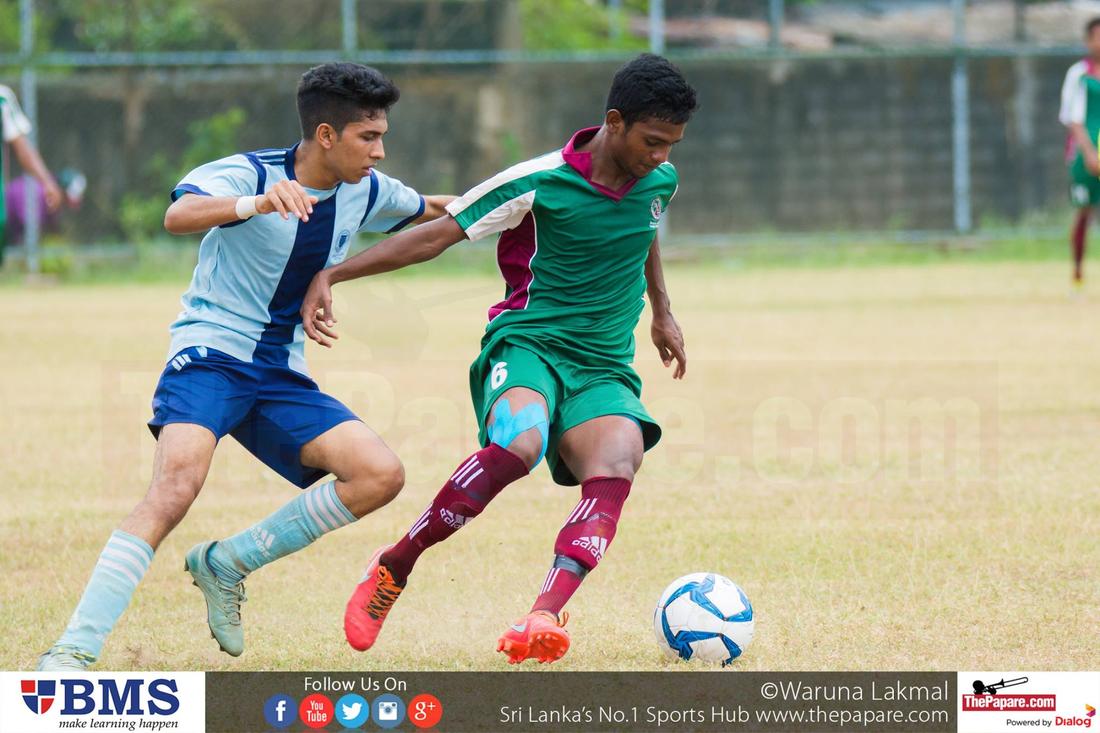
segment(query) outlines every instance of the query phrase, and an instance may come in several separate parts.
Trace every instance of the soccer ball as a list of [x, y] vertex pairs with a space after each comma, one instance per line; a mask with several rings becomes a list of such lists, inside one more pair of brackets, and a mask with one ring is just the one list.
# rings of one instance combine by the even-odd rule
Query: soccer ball
[[654, 612], [654, 631], [659, 644], [667, 653], [685, 660], [697, 659], [706, 662], [720, 662], [724, 667], [741, 655], [754, 638], [754, 620], [752, 606], [742, 589], [726, 577], [712, 573], [700, 573], [686, 575], [672, 582], [661, 595]]

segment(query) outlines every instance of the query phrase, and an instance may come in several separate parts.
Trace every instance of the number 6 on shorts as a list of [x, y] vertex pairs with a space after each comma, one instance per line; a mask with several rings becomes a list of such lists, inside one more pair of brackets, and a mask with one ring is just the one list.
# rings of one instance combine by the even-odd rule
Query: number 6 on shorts
[[494, 364], [491, 371], [490, 384], [491, 389], [496, 390], [506, 381], [508, 376], [507, 369], [507, 362], [499, 362]]

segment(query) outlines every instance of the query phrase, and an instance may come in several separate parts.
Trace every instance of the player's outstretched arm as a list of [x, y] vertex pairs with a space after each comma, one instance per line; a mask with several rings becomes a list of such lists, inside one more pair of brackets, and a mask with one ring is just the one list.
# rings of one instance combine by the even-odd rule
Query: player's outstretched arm
[[339, 338], [332, 329], [336, 321], [332, 307], [332, 285], [344, 281], [395, 270], [435, 258], [449, 247], [466, 238], [465, 232], [449, 214], [391, 237], [340, 264], [321, 271], [313, 279], [304, 298], [300, 313], [305, 333], [309, 338], [326, 347], [331, 347], [331, 339]]
[[165, 229], [171, 234], [187, 234], [205, 231], [211, 228], [243, 220], [258, 214], [278, 213], [285, 221], [292, 215], [303, 221], [308, 221], [318, 197], [308, 194], [297, 180], [283, 180], [273, 185], [266, 193], [256, 196], [206, 196], [189, 193], [182, 196], [170, 205], [166, 213], [164, 223]]
[[423, 214], [411, 223], [415, 225], [431, 221], [446, 215], [446, 206], [458, 197], [451, 195], [432, 195], [428, 196], [424, 196], [425, 202], [425, 209]]
[[664, 365], [669, 368], [674, 358], [677, 364], [673, 374], [674, 379], [682, 379], [686, 373], [686, 354], [682, 330], [672, 313], [668, 294], [664, 279], [658, 238], [655, 234], [645, 266], [645, 274], [647, 282], [647, 293], [653, 313], [650, 335]]

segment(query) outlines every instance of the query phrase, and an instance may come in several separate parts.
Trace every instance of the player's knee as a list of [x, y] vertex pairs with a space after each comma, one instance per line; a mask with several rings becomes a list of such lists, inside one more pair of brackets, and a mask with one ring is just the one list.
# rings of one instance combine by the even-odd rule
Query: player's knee
[[536, 429], [532, 428], [516, 436], [505, 449], [520, 458], [529, 469], [533, 469], [541, 459], [543, 454], [543, 439], [541, 433]]
[[636, 454], [627, 454], [602, 460], [598, 467], [591, 471], [592, 475], [625, 479], [632, 482], [641, 465], [644, 453], [640, 451]]
[[159, 475], [154, 480], [146, 497], [142, 503], [144, 509], [159, 519], [174, 524], [181, 520], [187, 512], [201, 489], [201, 482], [191, 476], [176, 474]]
[[545, 454], [549, 436], [549, 421], [546, 405], [541, 402], [532, 402], [513, 412], [509, 399], [500, 399], [494, 407], [491, 423], [488, 428], [489, 441], [511, 452], [523, 460], [530, 470], [535, 467]]
[[338, 496], [345, 506], [356, 518], [360, 518], [392, 501], [402, 490], [405, 480], [404, 467], [399, 458], [390, 451], [380, 456], [372, 456], [369, 461], [365, 458], [339, 475]]
[[403, 464], [395, 454], [391, 453], [383, 459], [378, 461], [369, 470], [368, 491], [379, 506], [389, 503], [400, 493], [405, 483], [405, 470]]

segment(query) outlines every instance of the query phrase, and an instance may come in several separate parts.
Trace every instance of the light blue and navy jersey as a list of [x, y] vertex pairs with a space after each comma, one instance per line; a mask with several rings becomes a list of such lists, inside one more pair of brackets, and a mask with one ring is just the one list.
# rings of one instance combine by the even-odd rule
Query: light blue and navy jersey
[[[292, 216], [287, 221], [277, 214], [259, 215], [211, 229], [201, 242], [197, 265], [189, 288], [182, 298], [183, 310], [171, 327], [169, 358], [186, 348], [202, 346], [217, 349], [245, 362], [252, 362], [258, 343], [276, 346], [280, 355], [285, 348], [288, 367], [305, 374], [304, 337], [299, 311], [307, 286], [318, 271], [345, 259], [351, 234], [358, 231], [395, 232], [423, 214], [425, 203], [421, 194], [376, 170], [356, 184], [343, 183], [330, 190], [305, 189], [318, 198], [307, 223]], [[288, 149], [274, 149], [235, 155], [200, 166], [185, 176], [172, 193], [173, 201], [188, 193], [209, 196], [258, 196], [283, 179], [293, 180], [296, 145]]]

